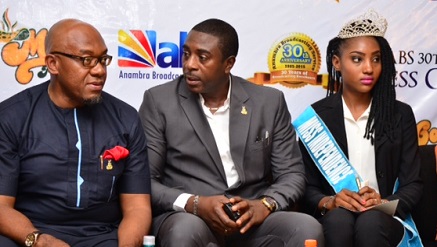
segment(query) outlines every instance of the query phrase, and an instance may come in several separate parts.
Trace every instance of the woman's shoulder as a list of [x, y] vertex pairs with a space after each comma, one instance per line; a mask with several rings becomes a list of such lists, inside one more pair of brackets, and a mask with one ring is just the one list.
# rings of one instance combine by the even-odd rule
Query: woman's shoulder
[[403, 113], [407, 113], [411, 112], [412, 114], [413, 110], [412, 107], [407, 103], [397, 100], [395, 102], [395, 108], [398, 112]]
[[321, 111], [322, 111], [325, 109], [329, 109], [334, 108], [340, 106], [342, 102], [341, 99], [341, 95], [334, 94], [324, 98], [317, 101], [311, 105], [314, 109], [316, 112]]

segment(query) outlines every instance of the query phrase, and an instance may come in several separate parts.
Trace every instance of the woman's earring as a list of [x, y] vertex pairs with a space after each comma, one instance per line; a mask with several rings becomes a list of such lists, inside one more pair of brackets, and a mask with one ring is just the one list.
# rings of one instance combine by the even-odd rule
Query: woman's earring
[[333, 65], [331, 73], [332, 77], [332, 79], [335, 83], [337, 80], [337, 72], [334, 67]]

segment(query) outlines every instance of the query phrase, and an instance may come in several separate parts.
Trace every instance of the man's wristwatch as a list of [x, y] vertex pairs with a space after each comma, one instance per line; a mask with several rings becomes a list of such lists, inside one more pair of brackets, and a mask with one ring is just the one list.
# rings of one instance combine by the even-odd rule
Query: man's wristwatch
[[37, 231], [35, 231], [31, 233], [26, 236], [25, 241], [25, 246], [30, 247], [35, 246], [40, 235], [44, 233]]
[[277, 203], [273, 198], [269, 197], [266, 196], [261, 199], [261, 202], [268, 208], [270, 212], [272, 212], [276, 211], [277, 207]]

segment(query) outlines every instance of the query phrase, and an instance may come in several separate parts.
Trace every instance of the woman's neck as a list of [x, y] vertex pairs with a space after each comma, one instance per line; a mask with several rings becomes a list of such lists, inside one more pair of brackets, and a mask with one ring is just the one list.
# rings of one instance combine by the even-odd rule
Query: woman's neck
[[357, 120], [364, 112], [369, 106], [371, 102], [372, 98], [370, 94], [363, 94], [361, 95], [344, 93], [343, 91], [343, 98], [347, 107], [348, 107], [355, 120]]

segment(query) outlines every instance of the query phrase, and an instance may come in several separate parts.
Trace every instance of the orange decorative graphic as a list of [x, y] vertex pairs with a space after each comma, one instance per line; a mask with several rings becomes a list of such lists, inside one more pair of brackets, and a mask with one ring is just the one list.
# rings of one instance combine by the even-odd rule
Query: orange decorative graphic
[[426, 145], [429, 143], [437, 144], [437, 128], [432, 126], [431, 122], [428, 120], [421, 120], [421, 121], [417, 123], [418, 142], [419, 146]]
[[1, 56], [5, 64], [16, 68], [15, 76], [17, 81], [21, 84], [28, 84], [33, 79], [34, 75], [33, 69], [40, 68], [40, 70], [37, 74], [39, 78], [44, 78], [47, 74], [47, 69], [45, 65], [45, 52], [44, 41], [48, 31], [46, 28], [42, 29], [37, 33], [34, 29], [22, 28], [16, 31], [17, 22], [13, 23], [9, 20], [8, 9], [6, 9], [2, 17], [0, 35], [0, 43], [5, 43], [2, 49]]
[[16, 73], [16, 79], [19, 83], [23, 84], [27, 84], [32, 80], [33, 76], [32, 69], [39, 67], [43, 67], [40, 75], [38, 76], [41, 78], [45, 77], [47, 72], [45, 66], [45, 52], [44, 41], [48, 31], [47, 29], [41, 29], [37, 34], [34, 29], [30, 29], [30, 37], [26, 41], [18, 42], [10, 42], [6, 44], [3, 48], [1, 56], [3, 60], [7, 65], [12, 66], [17, 66]]

